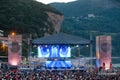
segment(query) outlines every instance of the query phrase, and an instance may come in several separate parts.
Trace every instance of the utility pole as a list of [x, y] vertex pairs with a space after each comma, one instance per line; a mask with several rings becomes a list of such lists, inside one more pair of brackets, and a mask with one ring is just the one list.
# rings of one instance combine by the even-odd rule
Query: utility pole
[[32, 35], [30, 33], [28, 40], [28, 51], [29, 63], [29, 67], [31, 70], [31, 56], [32, 44], [31, 43], [32, 39]]
[[91, 60], [90, 61], [90, 65], [93, 66], [93, 39], [92, 32], [90, 32], [90, 54]]

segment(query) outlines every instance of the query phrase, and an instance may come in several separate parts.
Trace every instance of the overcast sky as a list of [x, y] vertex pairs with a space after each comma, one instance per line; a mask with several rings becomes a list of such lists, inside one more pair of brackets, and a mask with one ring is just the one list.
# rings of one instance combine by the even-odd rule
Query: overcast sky
[[35, 0], [41, 2], [45, 4], [51, 3], [54, 2], [66, 2], [64, 3], [75, 1], [77, 0]]

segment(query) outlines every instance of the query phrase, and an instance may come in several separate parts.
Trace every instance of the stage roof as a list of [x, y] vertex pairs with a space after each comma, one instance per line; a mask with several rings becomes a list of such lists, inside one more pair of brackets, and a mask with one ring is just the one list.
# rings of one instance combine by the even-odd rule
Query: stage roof
[[35, 39], [32, 40], [32, 44], [39, 45], [52, 45], [61, 44], [74, 45], [85, 45], [90, 44], [90, 40], [85, 39], [78, 36], [71, 35], [64, 33], [61, 32], [61, 33], [54, 34], [49, 36], [44, 37]]

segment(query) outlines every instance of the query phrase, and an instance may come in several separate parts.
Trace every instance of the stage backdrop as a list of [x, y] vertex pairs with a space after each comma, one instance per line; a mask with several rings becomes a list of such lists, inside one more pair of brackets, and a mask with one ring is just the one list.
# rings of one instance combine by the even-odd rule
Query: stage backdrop
[[[111, 36], [97, 36], [96, 39], [96, 59], [97, 57], [96, 62], [97, 67], [101, 67], [100, 66], [105, 67], [105, 69], [109, 69], [110, 68], [111, 60]], [[105, 65], [104, 66], [104, 64], [105, 64]]]
[[21, 62], [21, 58], [22, 50], [21, 46], [22, 42], [22, 36], [20, 35], [8, 35], [9, 46], [8, 47], [8, 61], [11, 66], [19, 66]]

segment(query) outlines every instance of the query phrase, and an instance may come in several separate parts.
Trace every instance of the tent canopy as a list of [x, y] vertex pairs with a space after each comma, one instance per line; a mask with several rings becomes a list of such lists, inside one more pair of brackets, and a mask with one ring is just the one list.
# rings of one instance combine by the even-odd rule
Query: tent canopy
[[47, 36], [40, 38], [34, 39], [32, 40], [32, 44], [39, 45], [52, 45], [61, 44], [74, 45], [86, 45], [90, 44], [90, 40], [85, 39], [77, 36], [71, 35], [64, 33], [61, 32], [61, 33], [54, 34], [49, 36]]

